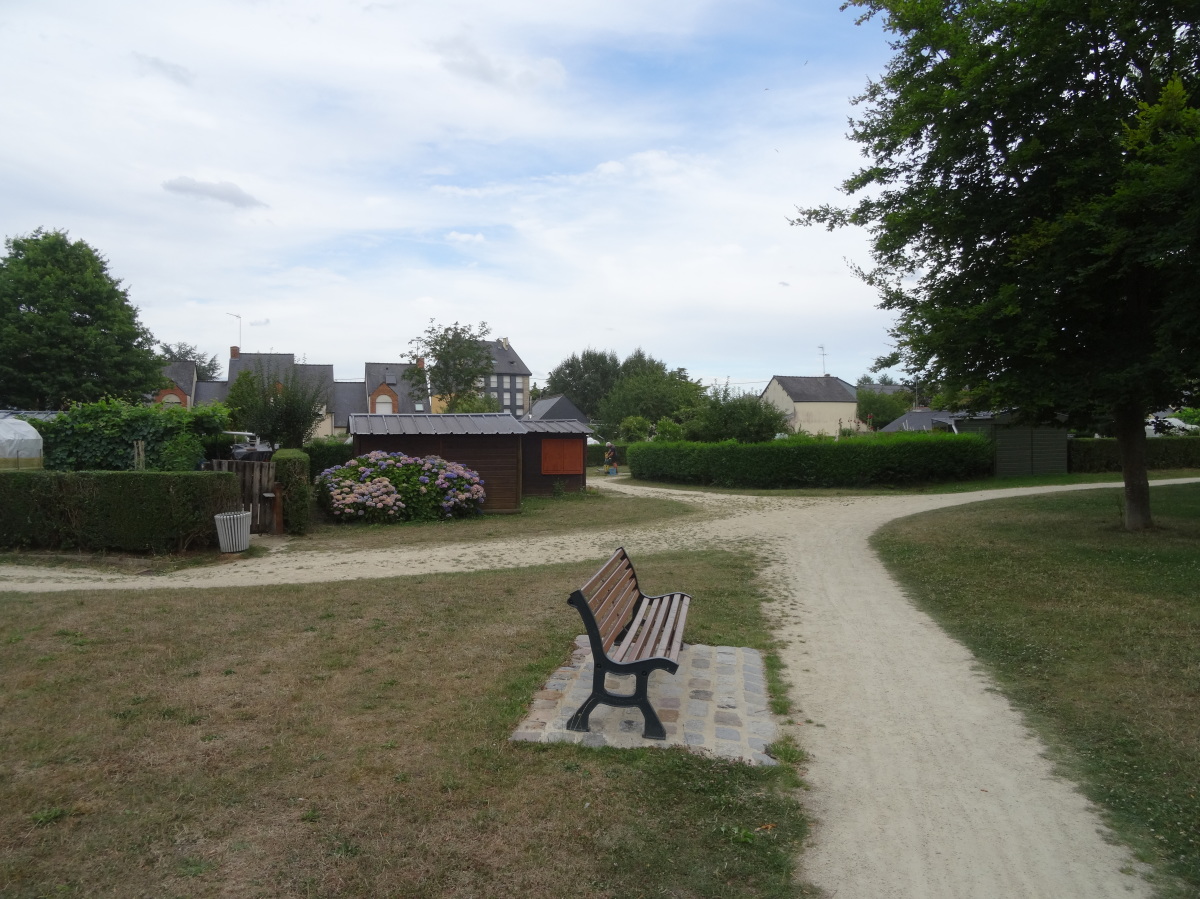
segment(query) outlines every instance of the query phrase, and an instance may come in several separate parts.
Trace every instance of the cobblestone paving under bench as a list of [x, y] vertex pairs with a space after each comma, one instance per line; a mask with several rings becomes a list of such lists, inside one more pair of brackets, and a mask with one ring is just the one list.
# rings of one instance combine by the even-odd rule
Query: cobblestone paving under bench
[[[737, 647], [684, 645], [675, 676], [659, 670], [650, 676], [649, 697], [666, 730], [666, 741], [642, 738], [643, 718], [641, 710], [598, 705], [590, 716], [590, 733], [567, 731], [566, 723], [591, 692], [593, 669], [587, 637], [578, 636], [570, 661], [552, 674], [542, 690], [535, 693], [529, 715], [519, 724], [510, 739], [535, 742], [571, 742], [591, 746], [627, 748], [643, 746], [685, 746], [690, 750], [766, 766], [777, 763], [764, 751], [777, 737], [777, 725], [769, 707], [763, 660], [758, 650]], [[629, 694], [633, 689], [633, 677], [608, 677], [608, 689]]]

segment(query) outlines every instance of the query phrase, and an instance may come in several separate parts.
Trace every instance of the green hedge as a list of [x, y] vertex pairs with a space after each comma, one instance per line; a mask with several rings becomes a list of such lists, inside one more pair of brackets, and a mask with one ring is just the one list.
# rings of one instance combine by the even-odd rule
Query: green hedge
[[[586, 446], [587, 458], [587, 466], [602, 467], [605, 448], [603, 444], [590, 444]], [[628, 465], [627, 451], [630, 445], [620, 444], [614, 444], [618, 465]]]
[[991, 475], [994, 449], [986, 438], [972, 434], [947, 435], [924, 433], [908, 433], [844, 439], [838, 442], [812, 438], [782, 440], [758, 444], [718, 443], [642, 443], [629, 446], [629, 465], [632, 476], [640, 479], [759, 489], [904, 485], [977, 478]]
[[304, 445], [304, 451], [308, 454], [310, 461], [310, 470], [314, 477], [318, 474], [328, 469], [342, 466], [356, 456], [353, 445], [344, 442], [344, 437], [336, 438], [319, 438]]
[[285, 450], [274, 452], [272, 460], [275, 464], [275, 479], [282, 487], [283, 518], [284, 528], [287, 533], [300, 535], [308, 532], [311, 523], [313, 499], [313, 492], [309, 474], [310, 456], [301, 450]]
[[0, 473], [0, 547], [69, 548], [150, 552], [179, 551], [216, 542], [215, 513], [241, 510], [240, 490], [236, 475], [224, 472], [85, 472], [19, 471]]
[[[1068, 470], [1073, 473], [1118, 472], [1122, 471], [1119, 448], [1114, 438], [1075, 438], [1068, 441]], [[1200, 437], [1153, 437], [1146, 440], [1147, 469], [1152, 470], [1191, 468], [1200, 468]]]

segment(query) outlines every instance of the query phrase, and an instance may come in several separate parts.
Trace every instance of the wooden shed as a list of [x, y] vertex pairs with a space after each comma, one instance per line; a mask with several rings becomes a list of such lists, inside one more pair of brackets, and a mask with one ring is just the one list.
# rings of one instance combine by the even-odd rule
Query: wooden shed
[[355, 453], [362, 454], [378, 450], [418, 456], [436, 455], [476, 470], [483, 479], [486, 492], [485, 511], [489, 513], [519, 513], [522, 493], [522, 440], [527, 431], [523, 423], [506, 413], [479, 413], [475, 414], [353, 414], [349, 416], [349, 431], [353, 438]]
[[953, 419], [958, 433], [980, 433], [992, 440], [995, 448], [995, 465], [994, 472], [997, 477], [1009, 477], [1044, 474], [1065, 474], [1068, 470], [1068, 432], [1064, 426], [1016, 424], [1011, 413], [998, 413], [991, 415], [984, 414]]
[[586, 486], [586, 439], [593, 431], [585, 424], [577, 420], [526, 420], [521, 421], [527, 432], [523, 437], [523, 461], [522, 482], [524, 495], [553, 495], [557, 483], [565, 492], [581, 492]]

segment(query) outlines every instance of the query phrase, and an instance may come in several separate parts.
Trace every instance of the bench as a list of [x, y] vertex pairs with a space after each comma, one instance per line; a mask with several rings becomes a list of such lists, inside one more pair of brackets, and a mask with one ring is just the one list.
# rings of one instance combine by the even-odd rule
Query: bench
[[[656, 670], [664, 670], [673, 675], [677, 671], [684, 627], [691, 597], [680, 592], [648, 597], [641, 592], [633, 566], [623, 548], [618, 548], [611, 557], [568, 601], [580, 613], [590, 643], [594, 669], [592, 693], [566, 724], [569, 730], [587, 732], [591, 713], [599, 703], [617, 707], [639, 707], [644, 715], [644, 738], [664, 740], [665, 730], [647, 695], [649, 675]], [[607, 689], [605, 679], [608, 674], [636, 676], [633, 694], [616, 694]]]

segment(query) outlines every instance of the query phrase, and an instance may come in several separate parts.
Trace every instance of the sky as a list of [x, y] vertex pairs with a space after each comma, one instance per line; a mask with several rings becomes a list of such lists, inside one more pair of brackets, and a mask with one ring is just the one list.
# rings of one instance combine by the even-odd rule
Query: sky
[[191, 343], [225, 363], [231, 344], [250, 352], [289, 352], [311, 363], [334, 364], [337, 379], [362, 379], [364, 362], [400, 361], [429, 322], [487, 323], [494, 337], [507, 337], [540, 382], [565, 357], [589, 347], [626, 354], [638, 347], [697, 378], [759, 392], [772, 375], [837, 375], [853, 383], [889, 345], [891, 317], [849, 267], [870, 262], [864, 231], [789, 227], [797, 207], [846, 201], [837, 186], [864, 161], [846, 135], [852, 100], [887, 64], [887, 39], [877, 21], [861, 25], [834, 0], [489, 0], [367, 2], [295, 0], [212, 0], [189, 4], [119, 0], [5, 0], [0, 5], [0, 81], [8, 85], [0, 119], [0, 233], [9, 238], [41, 228], [64, 230], [102, 252], [158, 341]]

